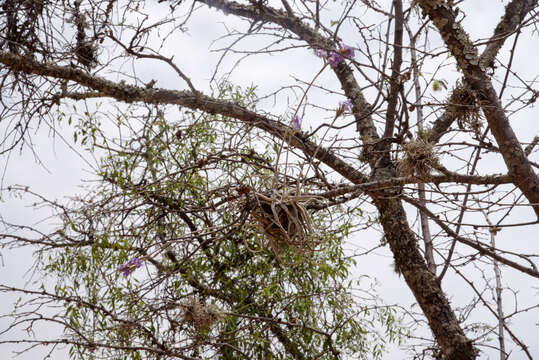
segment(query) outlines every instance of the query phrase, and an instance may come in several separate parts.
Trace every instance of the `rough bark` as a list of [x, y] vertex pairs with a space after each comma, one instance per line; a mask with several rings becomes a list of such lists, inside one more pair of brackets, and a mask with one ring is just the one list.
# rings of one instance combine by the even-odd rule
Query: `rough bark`
[[[213, 99], [200, 93], [159, 89], [147, 89], [116, 83], [90, 75], [83, 71], [47, 64], [39, 64], [31, 59], [18, 57], [8, 53], [0, 52], [0, 61], [14, 70], [45, 76], [73, 80], [96, 91], [96, 96], [109, 96], [121, 101], [131, 102], [136, 101], [175, 104], [232, 117], [253, 125], [286, 141], [291, 145], [317, 158], [355, 184], [361, 184], [369, 180], [366, 176], [330, 152], [320, 148], [299, 133], [289, 136], [291, 130], [284, 125], [245, 109], [238, 105]], [[466, 338], [445, 295], [433, 274], [429, 271], [421, 254], [417, 240], [409, 226], [404, 209], [395, 189], [369, 193], [380, 213], [380, 219], [397, 265], [419, 304], [423, 310], [436, 339], [447, 359], [475, 359], [476, 353], [471, 341]], [[379, 182], [396, 178], [395, 166], [382, 154], [378, 153], [380, 139], [370, 114], [371, 105], [365, 100], [351, 68], [343, 61], [334, 70], [346, 95], [353, 103], [353, 110], [358, 130], [361, 136], [372, 171], [371, 179]], [[256, 7], [220, 0], [202, 0], [208, 5], [217, 7], [228, 13], [260, 21], [271, 21], [296, 34], [313, 48], [334, 49], [338, 44], [321, 36], [299, 19], [284, 12], [261, 5]], [[386, 162], [378, 162], [383, 158]]]
[[414, 295], [428, 320], [431, 329], [446, 359], [450, 360], [465, 359], [475, 359], [477, 354], [472, 342], [465, 336], [445, 295], [436, 279], [435, 275], [429, 271], [419, 249], [418, 243], [413, 233], [409, 228], [406, 215], [401, 202], [396, 199], [386, 198], [380, 196], [373, 199], [379, 211], [384, 232], [395, 258], [397, 266]]
[[[518, 139], [511, 126], [489, 77], [484, 71], [476, 48], [471, 42], [467, 34], [456, 20], [455, 13], [445, 1], [435, 0], [420, 0], [418, 2], [424, 12], [438, 29], [447, 47], [456, 60], [464, 75], [466, 82], [475, 93], [499, 148], [514, 184], [519, 188], [529, 201], [535, 213], [539, 218], [539, 178], [535, 173], [524, 152]], [[537, 0], [520, 1], [523, 13], [537, 4]]]
[[[508, 37], [518, 30], [525, 18], [537, 4], [537, 0], [527, 1], [517, 0], [513, 0], [506, 6], [504, 14], [500, 20], [481, 55], [479, 59], [479, 63], [484, 70], [490, 69], [494, 67], [494, 61], [499, 51]], [[449, 111], [445, 111], [434, 123], [430, 134], [429, 141], [434, 142], [438, 142], [443, 135], [456, 119], [455, 114]], [[453, 92], [447, 102], [450, 103], [457, 103], [458, 101]]]

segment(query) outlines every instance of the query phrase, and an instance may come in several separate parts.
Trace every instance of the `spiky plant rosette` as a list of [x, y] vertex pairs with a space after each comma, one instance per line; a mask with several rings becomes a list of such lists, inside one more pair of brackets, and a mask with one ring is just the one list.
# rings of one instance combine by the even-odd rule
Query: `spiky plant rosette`
[[476, 133], [480, 131], [482, 125], [480, 119], [481, 112], [477, 102], [476, 96], [472, 90], [462, 84], [458, 83], [449, 99], [447, 99], [445, 110], [457, 119], [458, 124], [463, 129], [465, 125], [470, 128]]
[[416, 176], [420, 178], [424, 178], [429, 176], [433, 168], [437, 168], [439, 164], [438, 157], [434, 147], [434, 144], [429, 142], [422, 138], [418, 138], [403, 145], [403, 150], [404, 156], [398, 163], [398, 169], [401, 176]]
[[307, 203], [316, 199], [316, 196], [297, 194], [295, 195], [287, 192], [269, 191], [264, 193], [258, 192], [253, 192], [249, 194], [248, 199], [245, 205], [254, 226], [262, 235], [262, 247], [271, 250], [280, 260], [284, 250], [289, 249], [298, 254], [304, 255], [313, 252], [318, 243], [317, 238], [314, 233], [310, 214], [306, 208]]
[[215, 304], [206, 304], [200, 301], [199, 296], [192, 296], [180, 305], [180, 307], [183, 311], [182, 316], [182, 322], [192, 325], [197, 332], [201, 330], [207, 330], [209, 329], [223, 318], [223, 313]]

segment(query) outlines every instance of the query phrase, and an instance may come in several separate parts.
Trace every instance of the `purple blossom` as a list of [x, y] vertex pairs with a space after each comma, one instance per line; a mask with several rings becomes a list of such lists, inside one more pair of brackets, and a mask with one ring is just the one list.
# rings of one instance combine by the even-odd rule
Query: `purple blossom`
[[315, 55], [324, 59], [328, 61], [329, 64], [333, 67], [335, 67], [345, 58], [351, 59], [355, 57], [355, 51], [352, 47], [345, 44], [341, 43], [340, 47], [337, 51], [333, 50], [328, 53], [326, 50], [320, 49], [315, 49], [314, 51]]
[[295, 115], [292, 120], [290, 124], [291, 127], [296, 130], [300, 130], [301, 128], [302, 118], [297, 115]]
[[349, 99], [345, 100], [347, 101], [340, 102], [339, 107], [343, 112], [346, 111], [351, 111], [353, 106], [352, 101]]
[[335, 67], [344, 59], [342, 55], [340, 53], [333, 51], [331, 51], [330, 55], [327, 59], [328, 63], [333, 67]]
[[130, 260], [126, 263], [122, 264], [118, 267], [118, 271], [123, 273], [124, 277], [129, 275], [136, 269], [142, 266], [142, 261], [141, 259], [136, 257]]
[[328, 55], [327, 51], [320, 49], [315, 49], [315, 55], [322, 58], [326, 59], [328, 56]]
[[341, 47], [338, 52], [343, 56], [346, 58], [347, 58], [351, 59], [355, 57], [355, 52], [353, 48], [347, 45], [343, 44], [341, 44]]
[[342, 62], [344, 58], [346, 58], [351, 59], [355, 57], [355, 52], [353, 48], [345, 44], [341, 44], [341, 46], [339, 50], [335, 51], [331, 51], [327, 60], [332, 67], [336, 67], [338, 64]]

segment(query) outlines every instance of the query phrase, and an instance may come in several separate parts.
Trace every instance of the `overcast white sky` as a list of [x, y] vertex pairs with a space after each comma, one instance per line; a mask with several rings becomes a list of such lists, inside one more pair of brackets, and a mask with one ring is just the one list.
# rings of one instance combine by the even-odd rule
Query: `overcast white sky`
[[[89, 166], [58, 137], [54, 138], [46, 126], [41, 126], [32, 137], [42, 165], [38, 163], [32, 153], [26, 148], [22, 153], [12, 152], [9, 156], [9, 165], [2, 184], [4, 188], [15, 184], [28, 185], [32, 191], [45, 195], [50, 198], [62, 199], [84, 191], [80, 187], [89, 176]], [[200, 89], [208, 90], [207, 84], [218, 58], [218, 53], [209, 52], [210, 42], [222, 33], [224, 28], [222, 21], [242, 26], [230, 16], [217, 15], [204, 9], [199, 12], [188, 25], [190, 34], [177, 34], [177, 47], [164, 50], [176, 55], [175, 60]], [[294, 84], [292, 76], [308, 82], [319, 69], [322, 63], [307, 49], [294, 50], [294, 56], [287, 55], [259, 56], [246, 59], [239, 70], [234, 71], [230, 79], [235, 83], [246, 86], [253, 83], [259, 86], [261, 94], [277, 90], [283, 83]], [[387, 248], [367, 257], [362, 258], [357, 268], [357, 276], [366, 273], [378, 279], [380, 295], [389, 303], [397, 303], [408, 308], [414, 301], [410, 291], [402, 279], [397, 277], [392, 270], [392, 256]], [[473, 0], [460, 6], [470, 15], [463, 20], [463, 27], [476, 39], [489, 38], [503, 11], [504, 2], [497, 0]], [[5, 221], [35, 225], [47, 215], [46, 211], [38, 211], [30, 206], [34, 200], [29, 197], [18, 199], [4, 192], [0, 204], [0, 214]], [[33, 263], [29, 251], [15, 251], [0, 249], [3, 263], [0, 272], [1, 283], [24, 287], [25, 281], [24, 274]], [[500, 247], [531, 253], [539, 254], [539, 228], [535, 226], [503, 230], [496, 239]], [[537, 75], [537, 62], [539, 51], [537, 35], [526, 34], [519, 45], [524, 50], [514, 59], [515, 67], [527, 80]], [[539, 285], [538, 280], [504, 268], [503, 283], [519, 291], [520, 307], [536, 302]], [[539, 313], [535, 311], [528, 316], [520, 316], [513, 321], [515, 333], [528, 344], [532, 354], [539, 355]], [[539, 133], [538, 111], [535, 107], [514, 118], [512, 125], [522, 141], [529, 141]], [[149, 65], [138, 69], [138, 73], [145, 83], [154, 78], [158, 79], [157, 87], [183, 90], [185, 84], [166, 70]], [[461, 306], [469, 302], [473, 294], [453, 274], [444, 280], [444, 288], [454, 306]], [[379, 240], [379, 234], [366, 230], [350, 239], [350, 248], [374, 246]], [[72, 130], [64, 124], [57, 127], [58, 135], [64, 136], [72, 146], [92, 162], [91, 158], [79, 146], [71, 144]], [[340, 90], [334, 76], [328, 72], [319, 79], [320, 84]], [[489, 173], [506, 171], [499, 161], [489, 161], [484, 170]], [[352, 32], [343, 32], [342, 36], [347, 44], [357, 47], [362, 46]], [[0, 308], [7, 309], [15, 298], [3, 295], [0, 298]], [[442, 75], [452, 85], [458, 74], [447, 69]], [[487, 319], [489, 314], [478, 308], [474, 319]], [[523, 218], [533, 218], [529, 209], [516, 209]], [[20, 356], [20, 360], [35, 360], [38, 351]], [[486, 351], [481, 358], [496, 358], [496, 351], [481, 349]], [[510, 297], [506, 297], [506, 313], [510, 313], [514, 307]], [[501, 52], [501, 60], [508, 56], [507, 49], [512, 43], [512, 37]], [[397, 350], [387, 355], [385, 359], [397, 359], [402, 355]], [[337, 96], [332, 98], [320, 97], [320, 102], [331, 101], [336, 103], [342, 99]], [[277, 113], [283, 113], [287, 105], [281, 103], [276, 106]], [[0, 354], [9, 359], [9, 349], [2, 348]], [[224, 62], [223, 71], [231, 67], [231, 59]], [[523, 358], [516, 348], [512, 359]], [[40, 224], [45, 227], [54, 221], [49, 219]], [[1, 168], [6, 162], [7, 158], [0, 158]], [[167, 6], [156, 6], [161, 11], [166, 11]], [[0, 319], [0, 326], [6, 325], [6, 319]], [[436, 95], [441, 99], [445, 98], [445, 92]], [[415, 212], [410, 211], [410, 219], [415, 219]], [[217, 48], [226, 43], [218, 43]], [[306, 118], [306, 126], [311, 125]]]

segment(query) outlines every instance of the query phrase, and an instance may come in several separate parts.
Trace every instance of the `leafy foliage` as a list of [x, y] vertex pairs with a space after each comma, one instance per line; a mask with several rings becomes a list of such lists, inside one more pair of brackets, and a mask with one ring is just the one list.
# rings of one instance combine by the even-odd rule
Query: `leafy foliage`
[[[283, 249], [283, 262], [259, 239], [265, 235], [253, 225], [242, 204], [245, 189], [265, 187], [275, 171], [270, 165], [272, 146], [260, 154], [248, 142], [243, 146], [229, 146], [244, 139], [245, 130], [222, 118], [186, 111], [179, 122], [165, 121], [163, 113], [154, 107], [140, 117], [140, 122], [135, 128], [133, 112], [123, 122], [118, 139], [97, 138], [94, 147], [107, 149], [100, 171], [101, 181], [86, 198], [77, 200], [70, 210], [62, 213], [63, 225], [56, 233], [55, 242], [67, 245], [47, 252], [46, 269], [55, 278], [60, 279], [55, 291], [69, 302], [64, 315], [70, 320], [65, 334], [76, 343], [71, 353], [73, 358], [87, 359], [84, 349], [89, 347], [100, 356], [119, 356], [131, 359], [172, 357], [176, 352], [187, 352], [196, 357], [284, 359], [295, 353], [311, 358], [333, 358], [339, 354], [347, 354], [356, 358], [380, 358], [388, 338], [393, 341], [405, 335], [392, 308], [378, 306], [375, 296], [360, 305], [353, 298], [349, 270], [355, 261], [344, 253], [342, 245], [348, 230], [348, 224], [331, 222], [324, 211], [310, 211], [320, 245], [309, 254]], [[220, 87], [221, 95], [251, 104], [255, 99], [253, 88], [239, 94], [239, 89], [226, 84]], [[143, 259], [145, 266], [124, 278], [117, 269], [132, 258]]]

